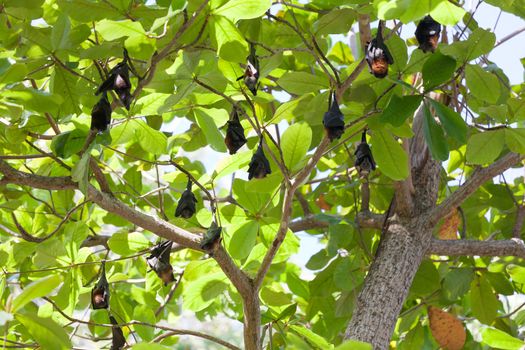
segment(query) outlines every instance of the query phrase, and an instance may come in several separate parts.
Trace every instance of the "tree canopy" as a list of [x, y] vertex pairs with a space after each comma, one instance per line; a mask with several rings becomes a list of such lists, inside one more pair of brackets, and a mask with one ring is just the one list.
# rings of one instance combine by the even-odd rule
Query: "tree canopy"
[[[502, 39], [478, 24], [476, 12], [480, 5], [525, 18], [524, 2], [485, 0], [470, 10], [462, 1], [372, 0], [0, 0], [0, 303], [0, 342], [4, 348], [80, 349], [104, 348], [163, 349], [184, 347], [190, 337], [205, 349], [421, 349], [523, 349], [525, 259], [525, 189], [523, 172], [525, 149], [525, 106], [521, 82], [513, 85], [505, 71], [489, 58], [492, 51], [524, 31], [520, 28]], [[302, 266], [292, 259], [313, 238], [318, 240], [318, 251]], [[225, 319], [242, 326], [238, 336], [226, 333]], [[216, 321], [216, 327], [203, 331], [199, 321]], [[178, 325], [190, 314], [196, 317], [191, 327]]]

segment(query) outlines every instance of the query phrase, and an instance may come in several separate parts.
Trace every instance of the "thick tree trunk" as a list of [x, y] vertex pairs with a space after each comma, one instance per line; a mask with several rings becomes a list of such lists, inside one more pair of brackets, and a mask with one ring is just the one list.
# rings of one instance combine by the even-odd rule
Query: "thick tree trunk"
[[[422, 109], [421, 107], [414, 118], [413, 129], [415, 135], [411, 141], [410, 148], [410, 154], [411, 176], [407, 180], [396, 184], [396, 196], [393, 200], [393, 215], [386, 231], [382, 233], [381, 241], [377, 250], [376, 255], [357, 300], [352, 317], [345, 334], [345, 339], [354, 339], [372, 343], [375, 350], [388, 349], [390, 340], [396, 324], [397, 319], [419, 266], [424, 257], [432, 239], [432, 227], [429, 227], [429, 211], [436, 203], [439, 184], [440, 165], [431, 158], [423, 136], [422, 127]], [[399, 201], [412, 204], [395, 208]]]
[[407, 224], [391, 224], [387, 233], [383, 238], [377, 251], [375, 260], [370, 269], [364, 286], [358, 297], [353, 316], [345, 335], [346, 339], [355, 339], [371, 343], [375, 350], [388, 349], [390, 339], [403, 304], [415, 275], [428, 247], [431, 231], [424, 227], [424, 223], [415, 221]]

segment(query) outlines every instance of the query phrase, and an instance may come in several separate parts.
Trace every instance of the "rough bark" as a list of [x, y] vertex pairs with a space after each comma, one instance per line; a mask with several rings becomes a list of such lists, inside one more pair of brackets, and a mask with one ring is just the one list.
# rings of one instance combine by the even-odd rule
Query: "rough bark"
[[[432, 237], [432, 232], [429, 226], [426, 213], [432, 208], [436, 201], [439, 183], [439, 164], [431, 158], [424, 140], [422, 130], [422, 107], [415, 115], [413, 127], [415, 135], [411, 142], [410, 151], [411, 174], [404, 184], [397, 184], [395, 195], [413, 202], [413, 206], [394, 209], [393, 216], [382, 237], [373, 262], [364, 283], [363, 289], [359, 293], [353, 315], [345, 334], [345, 339], [355, 339], [371, 343], [376, 350], [388, 349], [390, 340], [399, 314], [409, 290], [410, 286], [419, 266], [426, 253]], [[403, 190], [412, 186], [409, 182], [413, 182], [414, 192]]]
[[359, 294], [351, 321], [348, 326], [345, 336], [348, 339], [355, 339], [371, 343], [375, 349], [387, 349], [399, 314], [415, 274], [426, 252], [431, 231], [427, 229], [418, 223], [394, 223], [390, 225], [378, 248], [374, 262], [369, 271], [363, 288]]

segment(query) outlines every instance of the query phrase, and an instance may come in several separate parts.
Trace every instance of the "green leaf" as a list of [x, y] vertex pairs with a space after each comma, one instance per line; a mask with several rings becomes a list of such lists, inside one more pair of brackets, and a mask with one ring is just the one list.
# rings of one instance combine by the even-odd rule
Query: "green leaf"
[[89, 181], [88, 177], [89, 173], [89, 165], [90, 155], [87, 150], [82, 156], [82, 157], [74, 166], [71, 171], [71, 177], [73, 181], [78, 183], [79, 189], [82, 193], [87, 194], [88, 185]]
[[403, 72], [406, 66], [408, 59], [407, 47], [405, 41], [397, 35], [393, 35], [386, 41], [386, 45], [388, 48], [394, 60], [392, 67], [395, 71], [399, 72]]
[[22, 292], [13, 300], [12, 305], [11, 312], [15, 313], [19, 310], [25, 305], [35, 299], [40, 297], [45, 296], [55, 289], [60, 283], [61, 279], [59, 275], [51, 275], [33, 282], [25, 287]]
[[448, 1], [440, 1], [430, 12], [430, 16], [438, 22], [444, 25], [452, 26], [458, 23], [464, 16], [467, 12], [461, 7], [459, 7]]
[[329, 88], [329, 84], [328, 79], [324, 76], [314, 75], [309, 73], [303, 72], [286, 72], [276, 83], [283, 88], [283, 89], [292, 94], [302, 95], [311, 92], [317, 92], [320, 90]]
[[84, 144], [86, 140], [86, 134], [78, 129], [75, 129], [71, 131], [64, 132], [54, 137], [51, 143], [51, 149], [55, 155], [61, 158], [68, 158], [77, 153], [81, 151]]
[[260, 295], [263, 302], [268, 305], [273, 306], [281, 306], [290, 305], [292, 302], [290, 294], [286, 294], [280, 289], [274, 288], [271, 286], [264, 286], [261, 290]]
[[67, 71], [60, 66], [56, 66], [53, 70], [52, 78], [50, 84], [50, 90], [54, 93], [61, 96], [64, 102], [59, 105], [59, 113], [66, 115], [75, 113], [80, 115], [81, 111], [80, 106], [81, 91], [78, 86], [79, 78], [78, 78]]
[[194, 109], [195, 114], [195, 118], [199, 127], [202, 129], [211, 148], [219, 152], [226, 152], [226, 148], [223, 135], [219, 132], [218, 128], [224, 125], [228, 121], [229, 117], [227, 110], [213, 108], [207, 109], [198, 107]]
[[296, 165], [300, 164], [304, 160], [311, 143], [312, 137], [312, 131], [308, 124], [304, 123], [296, 123], [287, 128], [281, 139], [281, 147], [285, 164], [288, 169], [293, 171]]
[[489, 325], [493, 322], [497, 315], [498, 305], [498, 300], [491, 287], [487, 279], [483, 276], [478, 276], [472, 281], [471, 286], [470, 293], [472, 314], [482, 323]]
[[393, 95], [387, 106], [382, 113], [379, 118], [381, 122], [385, 123], [389, 123], [393, 126], [398, 127], [402, 125], [408, 117], [412, 116], [420, 104], [422, 100], [422, 96], [415, 95], [398, 97], [397, 95]]
[[313, 28], [317, 36], [318, 35], [335, 34], [344, 33], [348, 33], [358, 14], [353, 10], [349, 8], [343, 8], [341, 9], [335, 9], [323, 16], [317, 21], [314, 23]]
[[429, 148], [434, 159], [443, 161], [447, 160], [449, 155], [449, 151], [447, 143], [444, 134], [443, 130], [434, 119], [430, 111], [426, 105], [424, 111], [423, 128], [425, 139]]
[[459, 114], [448, 107], [434, 100], [430, 99], [430, 102], [436, 111], [438, 117], [448, 136], [449, 136], [461, 143], [465, 143], [467, 135], [468, 128], [466, 123], [463, 119]]
[[468, 62], [484, 54], [488, 53], [493, 49], [496, 38], [494, 34], [490, 31], [479, 28], [476, 28], [470, 35], [467, 40], [455, 42], [453, 44], [440, 46], [441, 53], [454, 57], [457, 61], [464, 62]]
[[371, 344], [364, 342], [353, 340], [349, 340], [351, 341], [346, 341], [335, 348], [334, 350], [373, 350], [373, 348]]
[[334, 348], [333, 346], [327, 342], [324, 338], [310, 330], [301, 326], [293, 325], [289, 328], [305, 339], [309, 344], [314, 346], [320, 349], [326, 350]]
[[399, 18], [403, 23], [413, 22], [420, 19], [424, 16], [430, 13], [433, 7], [435, 7], [437, 3], [442, 0], [429, 0], [427, 1], [411, 1], [409, 2], [405, 1], [401, 1], [398, 5], [404, 5], [402, 8], [403, 10]]
[[265, 125], [272, 123], [276, 124], [283, 120], [291, 121], [295, 117], [295, 112], [301, 108], [301, 103], [304, 96], [293, 99], [287, 102], [283, 103], [278, 107], [273, 116]]
[[196, 280], [193, 281], [186, 286], [183, 292], [183, 297], [184, 307], [195, 312], [200, 311], [205, 309], [218, 299], [218, 296], [222, 294], [228, 287], [227, 278], [222, 271], [202, 276]]
[[19, 63], [11, 65], [11, 66], [5, 71], [0, 74], [0, 84], [8, 84], [21, 81], [26, 75], [28, 72], [27, 65], [23, 64], [17, 64]]
[[251, 150], [246, 150], [248, 151], [238, 152], [233, 155], [228, 156], [222, 159], [218, 164], [211, 177], [216, 180], [229, 175], [247, 166], [251, 160], [252, 154]]
[[520, 129], [516, 129], [507, 128], [505, 131], [505, 141], [507, 145], [511, 151], [516, 153], [525, 154], [525, 129], [521, 128]]
[[[156, 324], [156, 319], [155, 314], [150, 305], [139, 305], [133, 309], [133, 319], [152, 324]], [[151, 341], [154, 337], [154, 328], [146, 326], [136, 325], [135, 324], [134, 328], [137, 333], [143, 341]], [[149, 347], [148, 350], [152, 350]]]
[[71, 25], [68, 17], [64, 15], [60, 15], [55, 23], [52, 28], [51, 41], [51, 45], [53, 50], [64, 49], [69, 46], [69, 36]]
[[97, 31], [106, 41], [110, 41], [124, 37], [142, 36], [146, 36], [144, 29], [139, 21], [132, 21], [128, 19], [121, 21], [114, 21], [105, 19], [97, 23]]
[[75, 20], [82, 22], [89, 22], [107, 18], [114, 18], [122, 16], [110, 3], [98, 2], [87, 0], [57, 0], [57, 4], [61, 10]]
[[401, 146], [392, 136], [388, 131], [374, 131], [371, 138], [372, 149], [373, 155], [381, 172], [387, 176], [394, 180], [400, 180], [405, 179], [408, 175], [408, 157], [407, 155]]
[[469, 291], [470, 285], [474, 277], [473, 269], [469, 268], [458, 268], [452, 270], [446, 274], [443, 280], [443, 290], [445, 297], [449, 300], [453, 301], [461, 297]]
[[514, 282], [521, 283], [525, 283], [525, 267], [520, 266], [513, 264], [509, 264], [506, 268], [507, 272], [511, 277]]
[[217, 50], [219, 57], [220, 57], [227, 61], [236, 62], [242, 62], [244, 63], [248, 54], [248, 47], [246, 42], [235, 25], [228, 18], [221, 16], [212, 16], [210, 20], [213, 36], [217, 45]]
[[154, 129], [150, 127], [147, 123], [142, 120], [133, 119], [130, 123], [134, 123], [135, 136], [142, 149], [147, 152], [153, 154], [158, 155], [162, 154], [166, 152], [167, 144], [167, 138], [165, 134], [160, 131]]
[[499, 81], [496, 75], [486, 71], [478, 65], [474, 65], [468, 64], [465, 70], [467, 86], [472, 94], [479, 99], [487, 102], [493, 104], [498, 101], [500, 94], [500, 88]]
[[475, 164], [480, 164], [480, 165], [492, 163], [499, 155], [504, 147], [505, 139], [505, 134], [504, 130], [490, 130], [492, 131], [487, 131], [473, 135], [469, 139], [467, 144], [466, 159], [468, 163]]
[[56, 107], [64, 101], [61, 96], [37, 90], [26, 88], [16, 88], [2, 91], [2, 96], [8, 100], [23, 105], [25, 109], [32, 110], [38, 112], [47, 112], [51, 109]]
[[429, 57], [424, 64], [422, 70], [423, 77], [425, 90], [429, 91], [438, 86], [452, 79], [456, 66], [456, 61], [452, 58], [448, 56], [444, 55], [439, 52], [436, 52]]
[[481, 331], [482, 342], [487, 345], [493, 348], [509, 350], [518, 350], [523, 349], [525, 342], [502, 331], [491, 327], [487, 327]]
[[272, 4], [272, 0], [230, 0], [225, 4], [212, 12], [215, 14], [228, 18], [234, 22], [241, 19], [250, 19], [259, 17], [263, 15], [270, 8]]
[[146, 249], [150, 247], [150, 243], [144, 236], [144, 235], [138, 232], [133, 232], [129, 233], [125, 232], [116, 232], [109, 238], [108, 243], [109, 248], [115, 253], [121, 255], [130, 255], [139, 251]]
[[229, 242], [228, 251], [233, 258], [238, 259], [243, 259], [248, 256], [255, 245], [256, 244], [257, 234], [259, 230], [259, 225], [257, 221], [248, 221], [243, 225], [237, 228], [233, 234]]
[[17, 314], [15, 317], [27, 330], [42, 349], [51, 350], [67, 350], [72, 348], [71, 343], [67, 334], [63, 328], [49, 318], [41, 318], [35, 315], [29, 314]]
[[424, 260], [421, 264], [415, 276], [411, 287], [410, 292], [418, 295], [419, 296], [425, 296], [430, 294], [436, 290], [440, 288], [440, 277], [436, 267], [432, 262], [428, 260]]

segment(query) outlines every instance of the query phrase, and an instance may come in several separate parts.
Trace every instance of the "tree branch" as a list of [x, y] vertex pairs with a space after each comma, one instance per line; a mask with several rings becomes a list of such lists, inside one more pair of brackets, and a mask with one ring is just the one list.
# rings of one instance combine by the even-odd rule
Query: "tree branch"
[[447, 214], [454, 208], [460, 206], [462, 202], [478, 189], [482, 184], [505, 171], [523, 159], [523, 155], [510, 152], [486, 168], [482, 168], [475, 171], [471, 177], [461, 186], [438, 206], [431, 211], [429, 218], [429, 225], [432, 226], [436, 224], [439, 220]]
[[208, 4], [210, 0], [205, 0], [199, 7], [195, 12], [191, 18], [182, 25], [176, 33], [171, 41], [157, 54], [152, 57], [150, 66], [148, 70], [147, 74], [145, 78], [139, 81], [137, 87], [133, 93], [133, 99], [136, 99], [140, 94], [144, 87], [152, 80], [156, 70], [158, 63], [168, 56], [179, 39], [184, 33], [194, 23], [196, 19]]
[[314, 215], [309, 215], [299, 220], [293, 221], [289, 223], [289, 229], [293, 232], [297, 232], [309, 230], [314, 229], [321, 229], [326, 228], [330, 225], [327, 222], [315, 219]]
[[522, 239], [513, 239], [507, 240], [486, 241], [468, 240], [445, 240], [433, 239], [431, 242], [427, 252], [428, 254], [452, 256], [514, 256], [522, 258], [525, 258], [525, 245]]
[[[108, 194], [99, 191], [90, 184], [88, 188], [87, 198], [105, 210], [121, 217], [138, 226], [150, 231], [159, 236], [177, 243], [183, 246], [199, 251], [201, 251], [200, 245], [201, 237], [165, 221], [141, 212], [129, 207]], [[33, 187], [42, 189], [55, 190], [77, 189], [77, 184], [69, 177], [51, 177], [28, 174], [17, 170], [4, 161], [0, 160], [0, 173], [5, 174], [1, 182]], [[217, 262], [226, 275], [232, 282], [241, 294], [247, 295], [251, 292], [249, 280], [247, 276], [238, 268], [221, 245], [215, 252], [214, 257]]]

